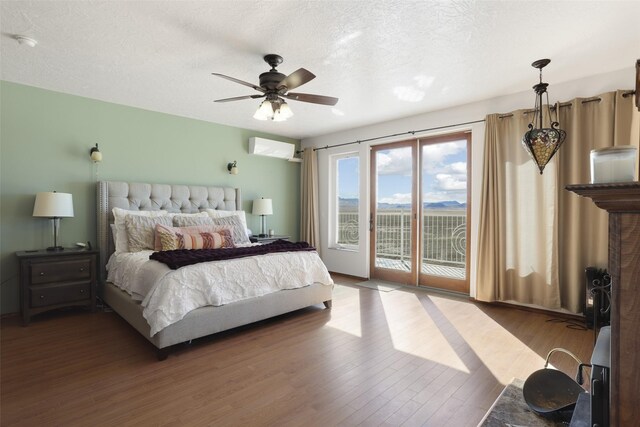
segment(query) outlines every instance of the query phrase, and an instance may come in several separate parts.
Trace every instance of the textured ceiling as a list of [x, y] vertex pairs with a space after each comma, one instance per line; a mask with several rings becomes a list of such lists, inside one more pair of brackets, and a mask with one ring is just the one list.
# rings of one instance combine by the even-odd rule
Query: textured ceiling
[[[309, 137], [527, 90], [536, 82], [538, 75], [529, 64], [540, 57], [553, 59], [544, 72], [545, 80], [552, 84], [630, 67], [640, 55], [640, 1], [623, 2], [597, 1], [354, 1], [1, 1], [1, 79], [9, 81], [177, 115], [298, 138]], [[340, 97], [335, 107], [289, 101], [295, 115], [286, 122], [262, 122], [251, 118], [261, 100], [246, 100], [229, 103], [212, 103], [216, 99], [257, 93], [250, 88], [210, 75], [213, 71], [258, 84], [258, 75], [269, 68], [262, 58], [265, 53], [278, 53], [285, 58], [278, 70], [287, 75], [302, 66], [317, 75], [316, 79], [294, 91]], [[39, 41], [35, 49], [18, 44], [12, 35], [23, 34]]]

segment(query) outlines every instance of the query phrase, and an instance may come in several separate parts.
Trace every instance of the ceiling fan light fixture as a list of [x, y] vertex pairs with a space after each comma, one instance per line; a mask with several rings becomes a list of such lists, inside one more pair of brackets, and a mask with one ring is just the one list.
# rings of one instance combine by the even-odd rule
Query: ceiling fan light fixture
[[291, 93], [290, 91], [313, 80], [316, 76], [308, 70], [301, 68], [286, 76], [275, 68], [284, 61], [280, 55], [270, 54], [263, 57], [264, 61], [270, 65], [270, 70], [259, 75], [260, 84], [256, 85], [236, 78], [213, 72], [212, 75], [249, 87], [261, 93], [261, 95], [247, 95], [214, 100], [217, 102], [226, 102], [250, 99], [266, 98], [253, 116], [256, 120], [263, 120], [284, 121], [293, 116], [293, 113], [283, 98], [308, 103], [334, 106], [338, 102], [338, 98], [320, 95], [304, 93]]
[[283, 116], [285, 120], [293, 116], [294, 115], [291, 109], [288, 104], [284, 101], [282, 101], [280, 105], [279, 111], [282, 116]]
[[258, 120], [263, 120], [261, 121], [267, 120], [273, 117], [273, 109], [271, 105], [271, 101], [265, 100], [260, 105], [253, 117], [254, 118]]

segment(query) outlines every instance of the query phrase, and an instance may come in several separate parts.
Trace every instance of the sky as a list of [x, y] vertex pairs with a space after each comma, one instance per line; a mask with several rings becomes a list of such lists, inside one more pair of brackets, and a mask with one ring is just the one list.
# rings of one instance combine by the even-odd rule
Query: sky
[[[423, 202], [455, 201], [467, 203], [466, 183], [466, 140], [441, 143], [422, 146], [422, 178]], [[403, 147], [395, 149], [377, 151], [378, 189], [378, 202], [393, 204], [411, 204], [411, 147]], [[338, 164], [338, 176], [339, 198], [358, 198], [358, 157], [341, 159]]]

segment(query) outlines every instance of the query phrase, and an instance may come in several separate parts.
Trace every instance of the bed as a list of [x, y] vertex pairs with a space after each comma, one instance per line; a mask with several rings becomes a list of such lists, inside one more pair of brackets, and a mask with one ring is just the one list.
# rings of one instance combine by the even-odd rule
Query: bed
[[192, 214], [211, 209], [225, 211], [241, 210], [241, 190], [229, 187], [217, 187], [101, 181], [97, 183], [97, 229], [99, 256], [99, 294], [101, 299], [157, 348], [158, 360], [165, 360], [172, 346], [194, 339], [255, 322], [317, 304], [324, 304], [325, 308], [331, 308], [333, 282], [324, 279], [320, 282], [298, 284], [296, 288], [279, 290], [262, 295], [220, 305], [207, 305], [191, 310], [179, 320], [152, 334], [152, 328], [143, 314], [146, 306], [126, 291], [107, 280], [107, 264], [115, 250], [113, 231], [114, 218], [113, 207], [132, 211], [166, 211], [172, 213]]

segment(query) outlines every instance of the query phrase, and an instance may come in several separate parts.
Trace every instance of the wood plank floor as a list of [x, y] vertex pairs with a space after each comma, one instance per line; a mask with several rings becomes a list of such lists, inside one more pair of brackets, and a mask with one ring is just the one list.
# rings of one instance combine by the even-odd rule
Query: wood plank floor
[[[486, 305], [417, 290], [402, 289], [387, 293], [351, 285], [355, 280], [335, 275], [336, 285], [332, 310], [314, 307], [182, 345], [163, 362], [157, 362], [152, 346], [113, 312], [64, 311], [36, 316], [29, 327], [21, 327], [17, 317], [3, 319], [1, 327], [0, 425], [5, 426], [202, 426], [330, 426], [334, 425], [395, 426], [476, 426], [505, 385], [515, 377], [525, 379], [531, 372], [542, 368], [547, 351], [554, 347], [565, 347], [587, 361], [590, 357], [594, 332], [569, 329], [565, 324], [547, 322], [549, 316], [509, 308]], [[573, 377], [576, 366], [560, 354], [551, 361]]]

